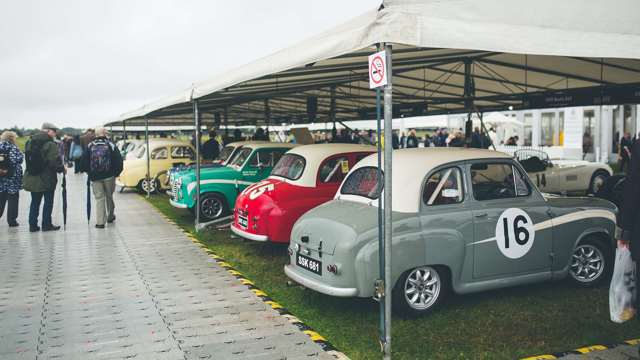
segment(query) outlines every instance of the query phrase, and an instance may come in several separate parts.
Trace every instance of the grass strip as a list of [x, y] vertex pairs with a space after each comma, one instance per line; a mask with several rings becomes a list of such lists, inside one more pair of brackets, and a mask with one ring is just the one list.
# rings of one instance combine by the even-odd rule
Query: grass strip
[[[640, 336], [640, 321], [632, 320], [624, 324], [615, 324], [609, 320], [608, 286], [592, 289], [574, 288], [565, 281], [518, 287], [462, 296], [452, 295], [441, 308], [429, 316], [420, 318], [393, 317], [392, 344], [394, 359], [511, 359], [538, 354], [553, 353], [594, 344], [617, 343]], [[226, 260], [275, 300], [317, 331], [352, 359], [372, 359], [380, 357], [377, 335], [378, 331], [378, 304], [370, 299], [346, 299], [327, 296], [296, 286], [287, 286], [287, 279], [282, 268], [288, 261], [286, 246], [246, 241], [231, 237], [229, 231], [205, 231], [195, 235], [211, 250]], [[156, 195], [148, 199], [151, 203], [185, 230], [194, 231], [193, 219], [189, 211], [172, 208], [166, 195]]]

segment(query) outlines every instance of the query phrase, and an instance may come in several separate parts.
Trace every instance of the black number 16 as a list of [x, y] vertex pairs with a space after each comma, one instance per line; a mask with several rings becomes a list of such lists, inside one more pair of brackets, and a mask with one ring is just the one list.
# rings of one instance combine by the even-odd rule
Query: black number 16
[[[527, 219], [523, 215], [519, 215], [514, 218], [513, 223], [514, 234], [516, 243], [520, 245], [524, 245], [528, 242], [529, 238], [529, 232], [526, 227], [522, 226], [523, 224], [527, 224]], [[508, 219], [505, 217], [503, 220], [503, 224], [505, 243], [505, 248], [509, 248], [510, 244]], [[521, 239], [521, 234], [523, 235]]]

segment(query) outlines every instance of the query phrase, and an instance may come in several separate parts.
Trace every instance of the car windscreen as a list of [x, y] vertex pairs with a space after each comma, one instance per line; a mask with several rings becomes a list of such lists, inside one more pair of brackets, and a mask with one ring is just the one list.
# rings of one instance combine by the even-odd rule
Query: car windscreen
[[252, 149], [250, 148], [242, 148], [234, 157], [230, 162], [229, 165], [235, 167], [239, 168], [243, 166], [243, 165], [252, 153]]
[[144, 157], [145, 155], [146, 150], [146, 146], [141, 146], [136, 150], [135, 155], [138, 159], [139, 157], [139, 159]]
[[306, 160], [302, 156], [295, 154], [285, 154], [277, 163], [273, 169], [270, 175], [282, 177], [291, 180], [295, 180], [299, 179], [302, 175], [306, 164]]
[[354, 195], [366, 197], [370, 199], [377, 199], [382, 191], [383, 187], [383, 174], [375, 167], [362, 167], [352, 172], [347, 178], [341, 188], [341, 195]]
[[223, 161], [227, 161], [230, 156], [232, 155], [233, 151], [236, 148], [233, 146], [225, 146], [220, 153], [219, 158], [219, 159]]

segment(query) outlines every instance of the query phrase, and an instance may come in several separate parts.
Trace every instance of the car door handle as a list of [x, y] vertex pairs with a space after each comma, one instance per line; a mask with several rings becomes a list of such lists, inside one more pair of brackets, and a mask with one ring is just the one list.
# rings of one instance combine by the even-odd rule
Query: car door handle
[[486, 213], [482, 213], [478, 214], [475, 214], [474, 217], [479, 218], [484, 218], [488, 216], [488, 214]]

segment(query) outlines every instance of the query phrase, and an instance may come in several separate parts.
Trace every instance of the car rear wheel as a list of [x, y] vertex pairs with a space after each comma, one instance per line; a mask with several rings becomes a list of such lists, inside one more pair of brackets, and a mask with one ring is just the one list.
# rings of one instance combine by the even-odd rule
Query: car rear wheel
[[592, 176], [590, 181], [588, 190], [587, 191], [588, 194], [596, 194], [602, 187], [610, 176], [610, 175], [607, 171], [603, 170], [597, 170]]
[[159, 187], [156, 179], [149, 179], [149, 181], [145, 178], [138, 183], [137, 188], [138, 192], [142, 194], [146, 194], [147, 192], [147, 187], [148, 189], [151, 194], [155, 193]]
[[215, 220], [219, 218], [228, 212], [225, 200], [221, 195], [217, 194], [204, 194], [200, 200], [200, 211], [201, 221], [205, 222]]
[[600, 284], [606, 278], [610, 271], [613, 264], [610, 249], [601, 241], [594, 239], [587, 239], [576, 246], [571, 256], [569, 267], [569, 276], [573, 283], [581, 287], [594, 287]]
[[395, 285], [393, 292], [393, 304], [396, 310], [403, 314], [413, 316], [426, 314], [430, 312], [440, 303], [447, 293], [448, 285], [448, 278], [446, 270], [440, 267], [425, 266], [421, 266], [408, 271], [403, 274]]

